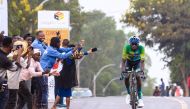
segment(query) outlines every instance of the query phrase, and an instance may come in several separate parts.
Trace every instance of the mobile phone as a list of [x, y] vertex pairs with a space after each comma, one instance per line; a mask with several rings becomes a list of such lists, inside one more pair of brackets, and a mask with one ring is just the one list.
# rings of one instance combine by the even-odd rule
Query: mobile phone
[[98, 50], [97, 48], [92, 48], [92, 52], [94, 52]]

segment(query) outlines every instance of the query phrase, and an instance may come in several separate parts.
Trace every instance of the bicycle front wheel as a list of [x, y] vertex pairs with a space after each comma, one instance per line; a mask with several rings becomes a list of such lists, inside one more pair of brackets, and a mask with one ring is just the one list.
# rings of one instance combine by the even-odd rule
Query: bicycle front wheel
[[131, 105], [132, 109], [137, 109], [136, 106], [136, 96], [135, 92], [132, 92], [131, 95]]

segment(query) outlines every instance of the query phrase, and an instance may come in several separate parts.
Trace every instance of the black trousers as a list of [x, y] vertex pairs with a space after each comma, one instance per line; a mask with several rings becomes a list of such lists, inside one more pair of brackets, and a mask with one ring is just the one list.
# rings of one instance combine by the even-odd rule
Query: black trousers
[[6, 106], [6, 109], [15, 109], [16, 107], [17, 99], [18, 89], [9, 89], [9, 97], [8, 102]]
[[32, 95], [28, 87], [27, 86], [26, 82], [25, 81], [21, 81], [19, 84], [19, 88], [18, 93], [19, 96], [18, 101], [17, 109], [22, 109], [27, 102], [27, 107], [28, 109], [32, 109]]
[[[9, 93], [8, 86], [4, 86], [4, 88], [2, 89], [0, 89], [0, 109], [5, 109], [9, 98]], [[3, 87], [1, 85], [4, 84], [8, 85], [7, 84], [7, 81], [1, 81], [1, 78], [0, 79], [1, 82], [0, 81], [1, 86], [0, 84], [0, 87]]]

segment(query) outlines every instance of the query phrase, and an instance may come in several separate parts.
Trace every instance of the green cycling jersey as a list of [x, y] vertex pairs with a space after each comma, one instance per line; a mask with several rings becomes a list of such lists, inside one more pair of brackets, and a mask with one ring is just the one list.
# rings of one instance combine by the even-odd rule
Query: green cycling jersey
[[139, 45], [138, 46], [136, 50], [132, 50], [132, 49], [131, 45], [127, 44], [126, 43], [123, 49], [122, 58], [125, 60], [135, 61], [140, 60], [144, 60], [145, 56], [145, 51], [143, 46]]

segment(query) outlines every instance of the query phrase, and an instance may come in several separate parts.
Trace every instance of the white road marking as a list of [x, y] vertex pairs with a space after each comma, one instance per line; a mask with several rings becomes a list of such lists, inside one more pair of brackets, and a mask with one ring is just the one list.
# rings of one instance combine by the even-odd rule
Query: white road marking
[[187, 104], [184, 100], [180, 99], [178, 99], [175, 97], [171, 98], [165, 98], [167, 99], [171, 99], [169, 100], [175, 101], [179, 103], [180, 103], [181, 107], [181, 109], [188, 109], [188, 105]]

